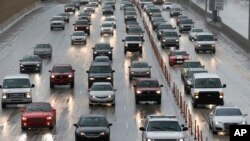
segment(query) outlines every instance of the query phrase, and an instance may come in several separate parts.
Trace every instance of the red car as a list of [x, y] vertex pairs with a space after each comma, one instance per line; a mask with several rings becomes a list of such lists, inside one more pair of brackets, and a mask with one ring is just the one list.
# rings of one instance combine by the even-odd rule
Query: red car
[[54, 88], [54, 85], [66, 85], [70, 84], [70, 87], [73, 88], [74, 86], [74, 74], [75, 70], [73, 69], [71, 65], [67, 64], [61, 64], [59, 65], [54, 65], [51, 71], [50, 69], [49, 72], [51, 73], [50, 76], [50, 88]]
[[56, 123], [56, 110], [49, 104], [51, 103], [41, 102], [35, 102], [37, 103], [32, 103], [28, 105], [24, 108], [22, 109], [21, 120], [21, 127], [24, 131], [25, 130], [32, 127], [38, 128], [36, 127], [49, 127], [47, 128], [52, 129], [55, 127]]
[[156, 104], [161, 104], [161, 87], [163, 87], [163, 85], [159, 85], [158, 80], [151, 78], [139, 78], [135, 80], [135, 85], [133, 85], [134, 89], [134, 91], [136, 103], [137, 105], [139, 102], [140, 101], [155, 101], [158, 103]]
[[171, 66], [179, 64], [183, 64], [184, 60], [189, 60], [189, 53], [188, 55], [186, 51], [174, 50], [172, 52], [171, 50], [168, 56], [169, 64]]

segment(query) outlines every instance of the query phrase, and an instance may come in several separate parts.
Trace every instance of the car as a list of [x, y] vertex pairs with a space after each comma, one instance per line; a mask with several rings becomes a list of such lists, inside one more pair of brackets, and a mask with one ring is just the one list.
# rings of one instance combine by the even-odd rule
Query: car
[[177, 35], [179, 34], [175, 31], [173, 30], [164, 30], [164, 32], [163, 30], [159, 36], [160, 36], [160, 42], [161, 48], [170, 47], [176, 47], [176, 49], [179, 49], [179, 37], [181, 37], [181, 35]]
[[192, 41], [196, 38], [197, 33], [200, 33], [205, 31], [201, 28], [192, 28], [189, 32], [189, 40]]
[[186, 94], [190, 94], [192, 82], [193, 74], [200, 73], [207, 73], [208, 71], [206, 69], [202, 68], [189, 68], [187, 71], [186, 75], [183, 77], [184, 87], [184, 91]]
[[184, 60], [184, 61], [181, 67], [181, 77], [183, 81], [185, 76], [186, 78], [187, 72], [187, 70], [190, 68], [204, 68], [205, 66], [201, 64], [201, 62], [197, 60]]
[[111, 62], [108, 56], [96, 56], [93, 62], [105, 62], [110, 63]]
[[112, 68], [110, 63], [104, 62], [93, 62], [90, 67], [89, 70], [85, 71], [88, 73], [88, 88], [90, 88], [93, 84], [95, 82], [110, 82], [113, 86], [113, 79], [114, 81], [113, 73], [115, 72]]
[[80, 12], [78, 15], [78, 20], [89, 20], [87, 21], [91, 22], [91, 14], [87, 12]]
[[158, 24], [158, 25], [155, 30], [155, 31], [157, 34], [157, 38], [159, 41], [161, 34], [161, 32], [165, 30], [173, 30], [177, 28], [175, 27], [173, 27], [172, 24], [165, 23], [162, 23]]
[[28, 55], [24, 56], [20, 61], [19, 59], [20, 63], [19, 65], [20, 67], [20, 73], [29, 72], [38, 72], [40, 73], [42, 69], [42, 59], [37, 55]]
[[[136, 10], [132, 3], [124, 5], [126, 7], [123, 8], [124, 14], [125, 16], [125, 13], [130, 11], [131, 12], [136, 12]], [[130, 5], [130, 6], [129, 7], [129, 5]]]
[[114, 11], [115, 9], [115, 1], [105, 1], [104, 5], [110, 5], [113, 9]]
[[115, 29], [116, 27], [116, 18], [112, 16], [108, 16], [110, 17], [104, 17], [106, 18], [102, 21], [106, 23], [111, 23]]
[[141, 77], [145, 77], [150, 78], [151, 76], [151, 65], [150, 67], [146, 61], [132, 61], [131, 65], [129, 67], [129, 80], [131, 80], [135, 78]]
[[183, 19], [188, 19], [188, 16], [182, 15], [180, 15], [176, 17], [176, 25], [178, 26], [179, 25], [179, 21]]
[[111, 47], [110, 43], [96, 43], [94, 47], [92, 48], [93, 50], [93, 59], [94, 61], [95, 57], [100, 56], [108, 56], [110, 61], [114, 60], [113, 59], [112, 57], [113, 51], [112, 52], [113, 48], [114, 47]]
[[75, 11], [75, 5], [72, 3], [68, 3], [66, 4], [65, 4], [64, 8], [65, 14], [67, 12], [71, 12], [75, 13], [76, 9]]
[[52, 17], [52, 19], [50, 21], [50, 29], [53, 30], [55, 28], [60, 28], [64, 30], [65, 28], [65, 24], [64, 17], [60, 16], [56, 16]]
[[158, 25], [162, 24], [167, 22], [164, 18], [160, 17], [156, 18], [154, 18], [151, 22], [152, 28], [153, 30], [157, 29]]
[[162, 14], [160, 13], [153, 13], [149, 20], [151, 21], [155, 18], [159, 18], [159, 17], [163, 18]]
[[125, 22], [128, 20], [132, 20], [130, 19], [134, 20], [132, 19], [137, 19], [137, 16], [136, 11], [127, 11], [124, 13], [124, 18]]
[[139, 104], [140, 101], [156, 101], [157, 104], [161, 104], [161, 97], [162, 93], [161, 91], [161, 87], [163, 87], [163, 85], [160, 85], [157, 79], [151, 78], [139, 78], [135, 80], [135, 84], [133, 85], [134, 89], [135, 100], [136, 104]]
[[86, 20], [75, 20], [77, 21], [73, 24], [74, 26], [74, 31], [83, 31], [89, 35], [90, 35], [90, 25], [91, 25], [90, 21]]
[[44, 102], [35, 102], [29, 104], [23, 108], [22, 107], [21, 114], [21, 126], [22, 130], [26, 130], [29, 128], [48, 127], [46, 128], [53, 129], [56, 125], [56, 109], [52, 107], [50, 103]]
[[75, 141], [90, 140], [111, 141], [110, 140], [110, 128], [112, 125], [112, 123], [109, 123], [106, 117], [102, 115], [98, 114], [90, 114], [88, 115], [81, 115], [77, 123], [74, 124], [75, 128]]
[[153, 3], [156, 5], [161, 5], [166, 1], [164, 0], [153, 0]]
[[80, 43], [87, 44], [87, 39], [86, 35], [84, 31], [74, 31], [71, 36], [71, 43], [72, 45], [76, 43]]
[[70, 14], [68, 13], [59, 13], [58, 16], [62, 16], [63, 17], [65, 22], [69, 23], [69, 21], [70, 17], [69, 19]]
[[50, 43], [39, 43], [37, 44], [36, 44], [34, 48], [33, 47], [34, 51], [33, 54], [36, 55], [38, 55], [41, 59], [43, 57], [47, 57], [51, 58], [52, 56], [52, 47]]
[[214, 104], [217, 105], [224, 105], [224, 93], [222, 89], [226, 87], [226, 84], [222, 84], [221, 81], [220, 76], [219, 78], [218, 74], [212, 73], [197, 73], [193, 75], [191, 89], [191, 95], [193, 108], [197, 108], [198, 105]]
[[144, 40], [144, 32], [140, 26], [136, 26], [138, 27], [132, 27], [128, 28], [127, 33], [129, 35], [137, 35], [141, 36], [142, 40]]
[[182, 33], [184, 31], [189, 31], [194, 27], [194, 23], [192, 19], [183, 19], [179, 21], [179, 26], [178, 24], [179, 30], [179, 32]]
[[133, 7], [133, 5], [131, 1], [122, 1], [121, 5], [120, 6], [120, 10], [124, 10], [124, 8], [129, 7]]
[[139, 0], [139, 6], [140, 4], [141, 8], [144, 8], [146, 5], [153, 4], [152, 0]]
[[164, 2], [162, 5], [162, 10], [170, 10], [172, 6], [173, 3], [171, 2]]
[[79, 0], [80, 5], [87, 5], [89, 2], [89, 0]]
[[50, 74], [50, 88], [54, 88], [55, 85], [68, 85], [69, 83], [70, 87], [70, 88], [74, 88], [74, 76], [75, 78], [74, 73], [75, 71], [70, 64], [57, 64], [53, 66], [52, 70], [49, 70]]
[[153, 7], [151, 8], [149, 8], [146, 12], [149, 18], [150, 19], [154, 12], [155, 13], [161, 13], [161, 10], [159, 8]]
[[102, 36], [103, 34], [107, 34], [111, 35], [109, 34], [113, 35], [114, 33], [114, 27], [112, 23], [108, 23], [104, 22], [103, 24], [102, 22], [101, 28], [100, 26], [101, 30], [100, 35]]
[[20, 104], [27, 104], [32, 103], [32, 88], [36, 87], [35, 86], [34, 84], [31, 84], [30, 78], [28, 74], [10, 74], [5, 76], [4, 76], [2, 85], [0, 85], [1, 90], [2, 88], [1, 95], [1, 99], [2, 109], [6, 108], [7, 105]]
[[124, 42], [124, 54], [128, 53], [126, 52], [128, 51], [133, 52], [137, 52], [142, 53], [142, 49], [144, 40], [142, 39], [140, 35], [126, 35], [125, 39], [121, 40]]
[[186, 51], [176, 50], [171, 50], [168, 55], [169, 65], [171, 66], [179, 64], [184, 64], [182, 63], [186, 60], [189, 60], [189, 55]]
[[114, 13], [114, 10], [111, 5], [107, 5], [102, 8], [102, 12], [104, 16], [111, 15], [115, 14]]
[[142, 9], [145, 11], [146, 11], [151, 8], [154, 8], [156, 6], [152, 3], [153, 2], [149, 3], [145, 5], [144, 5]]
[[239, 107], [233, 106], [215, 106], [209, 114], [209, 126], [213, 133], [213, 134], [217, 134], [217, 132], [226, 132], [228, 133], [230, 129], [230, 125], [247, 125], [247, 123], [246, 116], [249, 114], [243, 114], [240, 109]]
[[95, 13], [95, 4], [94, 6], [89, 4], [85, 5], [85, 6], [83, 10], [85, 12], [90, 13], [92, 13], [90, 14]]
[[168, 141], [184, 141], [186, 137], [185, 133], [188, 129], [185, 125], [180, 122], [175, 115], [147, 115], [147, 116], [143, 124], [143, 127], [140, 127], [139, 130], [142, 131], [142, 141], [152, 141], [152, 140], [156, 141], [161, 140]]
[[100, 104], [106, 104], [115, 105], [115, 94], [116, 88], [115, 90], [110, 82], [94, 82], [90, 89], [89, 90], [89, 105]]
[[177, 7], [172, 8], [174, 7], [171, 8], [169, 14], [170, 12], [170, 17], [182, 15], [182, 9]]
[[99, 6], [99, 2], [96, 0], [92, 0], [88, 3], [91, 5], [95, 5], [93, 6], [97, 7]]
[[80, 2], [78, 1], [72, 1], [71, 3], [76, 6], [74, 7], [79, 10], [80, 10]]
[[195, 39], [194, 38], [195, 43], [194, 46], [195, 51], [197, 54], [201, 51], [206, 52], [204, 51], [209, 51], [214, 54], [216, 53], [216, 50], [215, 43], [217, 40], [212, 33], [203, 32], [201, 33], [197, 33]]
[[138, 27], [139, 25], [139, 23], [135, 20], [137, 19], [132, 19], [134, 20], [127, 20], [126, 23], [125, 31], [127, 32], [129, 28], [134, 27]]

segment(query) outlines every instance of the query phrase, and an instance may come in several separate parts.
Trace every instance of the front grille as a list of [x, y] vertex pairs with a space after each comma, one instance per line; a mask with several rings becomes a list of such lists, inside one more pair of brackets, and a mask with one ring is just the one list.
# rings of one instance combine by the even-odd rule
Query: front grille
[[68, 78], [68, 75], [55, 75], [55, 78], [58, 79], [63, 79]]
[[109, 97], [107, 96], [96, 96], [96, 98], [104, 99]]
[[61, 23], [53, 23], [53, 25], [61, 25]]
[[129, 47], [139, 47], [139, 44], [128, 44]]
[[199, 99], [205, 99], [209, 100], [214, 99], [219, 99], [220, 93], [218, 92], [213, 92], [207, 91], [209, 92], [204, 91], [206, 92], [199, 92]]
[[142, 94], [153, 95], [157, 94], [156, 93], [156, 91], [143, 91]]
[[28, 118], [28, 120], [27, 118], [28, 122], [43, 122], [47, 120], [44, 118]]
[[225, 131], [229, 131], [230, 124], [231, 125], [237, 125], [239, 123], [224, 123], [224, 129]]
[[25, 98], [25, 93], [9, 93], [7, 97], [10, 98]]

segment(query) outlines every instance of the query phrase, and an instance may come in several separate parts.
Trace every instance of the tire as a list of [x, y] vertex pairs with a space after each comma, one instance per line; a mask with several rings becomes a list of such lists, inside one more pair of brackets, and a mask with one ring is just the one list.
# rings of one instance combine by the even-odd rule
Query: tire
[[71, 41], [71, 45], [74, 45], [74, 43], [75, 42]]
[[99, 34], [102, 36], [102, 33]]
[[161, 104], [161, 100], [158, 100], [157, 103], [157, 105], [160, 105]]
[[212, 129], [213, 134], [216, 135], [217, 135], [217, 131], [215, 131]]
[[53, 30], [53, 27], [50, 27], [50, 30]]
[[54, 88], [54, 84], [50, 83], [50, 88]]
[[136, 99], [135, 102], [136, 100], [136, 104], [139, 104], [139, 100]]
[[182, 33], [182, 30], [179, 30], [180, 33]]
[[216, 52], [216, 50], [213, 50], [212, 53], [215, 54]]
[[193, 108], [197, 108], [197, 103], [195, 102], [193, 102], [192, 106], [193, 104]]
[[176, 48], [177, 49], [179, 50], [179, 45], [177, 45]]
[[199, 49], [198, 51], [195, 47], [195, 51], [198, 55], [199, 53]]
[[71, 83], [70, 86], [70, 88], [74, 88], [74, 83]]
[[3, 104], [2, 102], [2, 109], [5, 109], [6, 108], [6, 104]]

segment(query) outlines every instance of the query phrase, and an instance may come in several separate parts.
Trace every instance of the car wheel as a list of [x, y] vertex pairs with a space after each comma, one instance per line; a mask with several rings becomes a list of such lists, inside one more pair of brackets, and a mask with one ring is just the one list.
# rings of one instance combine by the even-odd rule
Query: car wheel
[[192, 106], [193, 104], [193, 108], [197, 108], [197, 103], [195, 102], [193, 102]]
[[136, 99], [136, 104], [139, 104], [139, 100]]
[[142, 54], [143, 51], [141, 50], [138, 52]]
[[50, 27], [51, 30], [53, 30], [53, 27]]
[[75, 42], [71, 41], [71, 45], [74, 45], [74, 43]]
[[70, 86], [70, 88], [74, 88], [74, 83], [71, 83]]
[[177, 49], [179, 50], [179, 45], [177, 45], [176, 48]]
[[182, 30], [179, 30], [180, 33], [182, 33]]
[[158, 100], [157, 103], [158, 105], [161, 104], [161, 100]]
[[216, 52], [216, 50], [213, 50], [213, 54], [217, 53]]
[[212, 129], [213, 134], [216, 135], [217, 135], [217, 131], [214, 131], [214, 129]]
[[126, 54], [126, 52], [128, 51], [124, 50], [124, 54]]
[[6, 104], [3, 104], [2, 102], [2, 109], [5, 109], [6, 108]]
[[195, 48], [195, 52], [198, 54], [199, 54], [199, 50]]
[[50, 88], [54, 88], [54, 84], [50, 83]]
[[53, 130], [54, 126], [55, 125], [53, 125], [49, 127], [49, 130]]

